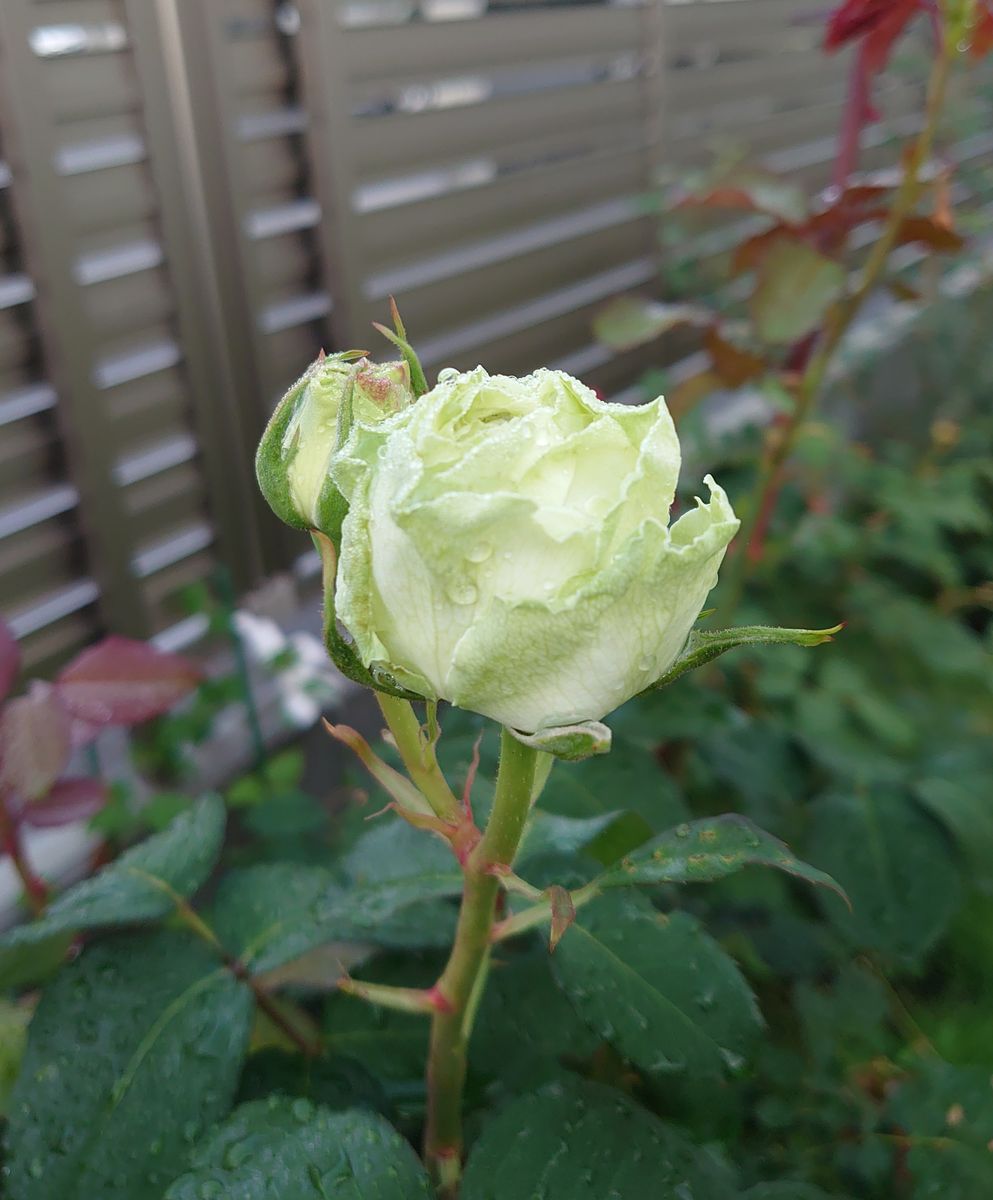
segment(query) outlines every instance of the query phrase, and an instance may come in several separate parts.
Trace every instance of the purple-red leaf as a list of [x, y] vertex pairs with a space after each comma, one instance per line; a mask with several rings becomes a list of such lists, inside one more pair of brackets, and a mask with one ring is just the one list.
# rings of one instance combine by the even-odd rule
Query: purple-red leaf
[[6, 697], [12, 688], [20, 667], [20, 653], [16, 640], [8, 626], [0, 618], [0, 702]]
[[0, 786], [9, 790], [23, 801], [32, 801], [46, 794], [65, 768], [70, 754], [70, 718], [57, 693], [50, 685], [35, 682], [27, 694], [7, 703], [0, 718]]
[[201, 679], [201, 673], [196, 665], [186, 658], [161, 652], [146, 643], [118, 636], [111, 636], [79, 655], [58, 677], [55, 686], [72, 716], [92, 725], [135, 725], [166, 712], [195, 687]]
[[829, 15], [824, 46], [830, 52], [850, 42], [857, 41], [862, 43], [867, 67], [870, 73], [877, 73], [886, 67], [894, 43], [912, 18], [926, 7], [921, 0], [846, 0]]
[[23, 823], [39, 828], [51, 828], [88, 819], [103, 808], [108, 799], [108, 789], [105, 783], [95, 778], [79, 777], [57, 781], [45, 797], [26, 806], [19, 815]]

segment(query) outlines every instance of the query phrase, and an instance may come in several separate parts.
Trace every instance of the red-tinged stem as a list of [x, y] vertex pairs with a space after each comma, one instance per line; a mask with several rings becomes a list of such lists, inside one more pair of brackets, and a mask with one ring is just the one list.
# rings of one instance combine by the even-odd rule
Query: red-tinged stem
[[839, 192], [843, 191], [857, 166], [863, 128], [870, 114], [869, 91], [869, 72], [864, 49], [860, 49], [853, 58], [850, 68], [848, 88], [839, 136], [837, 153], [834, 165], [833, 184]]
[[35, 873], [29, 861], [24, 847], [20, 825], [9, 813], [4, 803], [0, 799], [0, 847], [10, 858], [23, 886], [26, 901], [35, 916], [42, 916], [48, 903], [49, 891], [46, 882]]
[[932, 68], [929, 80], [923, 127], [907, 155], [905, 172], [879, 236], [870, 253], [855, 288], [836, 308], [807, 364], [796, 390], [796, 402], [790, 421], [768, 450], [762, 463], [755, 496], [739, 535], [742, 550], [731, 559], [725, 581], [724, 620], [729, 620], [737, 610], [757, 557], [753, 549], [758, 537], [759, 547], [774, 513], [785, 474], [784, 467], [799, 434], [821, 394], [824, 382], [838, 347], [882, 275], [898, 237], [904, 219], [918, 201], [923, 185], [921, 173], [931, 153], [939, 119], [945, 103], [951, 67], [956, 53], [957, 33], [948, 29]]
[[467, 1060], [467, 1047], [475, 1013], [486, 979], [500, 883], [499, 868], [512, 866], [529, 812], [538, 754], [504, 730], [502, 735], [501, 756], [492, 811], [486, 830], [464, 864], [464, 890], [455, 939], [449, 960], [435, 987], [447, 1003], [446, 1011], [437, 1011], [433, 1018], [427, 1073], [428, 1105], [424, 1154], [442, 1200], [455, 1200], [458, 1194], [463, 1150], [462, 1109]]

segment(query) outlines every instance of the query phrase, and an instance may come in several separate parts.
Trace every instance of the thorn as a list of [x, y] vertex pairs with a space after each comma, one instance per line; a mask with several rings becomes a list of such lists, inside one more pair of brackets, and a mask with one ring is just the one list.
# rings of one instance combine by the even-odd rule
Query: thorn
[[558, 885], [552, 885], [547, 889], [551, 910], [551, 921], [549, 939], [549, 950], [552, 954], [563, 935], [575, 920], [576, 916], [575, 906], [571, 895], [568, 890]]
[[469, 820], [473, 822], [473, 814], [471, 800], [471, 792], [480, 762], [480, 747], [483, 736], [482, 730], [474, 743], [471, 760], [467, 773], [462, 796], [462, 805], [464, 813]]

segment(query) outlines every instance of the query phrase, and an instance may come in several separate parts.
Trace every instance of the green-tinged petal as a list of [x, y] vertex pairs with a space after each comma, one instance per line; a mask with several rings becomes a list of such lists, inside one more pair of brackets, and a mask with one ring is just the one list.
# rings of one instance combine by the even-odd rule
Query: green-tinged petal
[[485, 714], [524, 734], [595, 721], [661, 677], [684, 646], [738, 523], [723, 492], [711, 480], [712, 499], [667, 528], [680, 462], [678, 438], [662, 398], [640, 408], [606, 403], [562, 372], [543, 370], [521, 379], [489, 375], [480, 368], [470, 373], [442, 372], [438, 385], [412, 406], [374, 424], [358, 418], [330, 462], [330, 476], [348, 502], [338, 570], [337, 615], [353, 637], [356, 654], [370, 672], [386, 671], [404, 687]]
[[[599, 719], [659, 677], [679, 653], [717, 576], [718, 569], [738, 523], [722, 490], [712, 483], [712, 500], [668, 529], [648, 521], [610, 565], [574, 594], [569, 605], [557, 611], [538, 600], [510, 605], [495, 598], [458, 643], [443, 694], [455, 704], [478, 711], [512, 727], [529, 731]], [[692, 535], [683, 523], [692, 520]]]

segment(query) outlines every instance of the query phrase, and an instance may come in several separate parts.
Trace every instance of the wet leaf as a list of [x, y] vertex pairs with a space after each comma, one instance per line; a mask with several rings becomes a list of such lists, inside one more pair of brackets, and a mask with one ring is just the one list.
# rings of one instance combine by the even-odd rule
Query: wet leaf
[[841, 894], [841, 889], [830, 876], [797, 859], [787, 845], [761, 829], [748, 819], [735, 813], [680, 825], [648, 841], [599, 878], [596, 883], [601, 888], [648, 884], [710, 882], [723, 878], [751, 865], [772, 867], [814, 884]]
[[174, 909], [174, 895], [189, 897], [205, 882], [220, 855], [225, 819], [224, 804], [217, 796], [206, 796], [174, 820], [168, 828], [133, 847], [95, 875], [69, 889], [54, 902], [40, 920], [19, 926], [0, 936], [0, 980], [10, 988], [35, 979], [37, 971], [44, 968], [59, 945], [66, 945], [80, 931], [153, 920], [169, 914]]
[[595, 1200], [638, 1200], [698, 1197], [702, 1200], [730, 1200], [738, 1194], [730, 1173], [717, 1158], [619, 1092], [593, 1083], [557, 1084], [511, 1103], [485, 1126], [470, 1155], [461, 1194], [462, 1200]]
[[357, 1110], [337, 1112], [301, 1098], [274, 1097], [241, 1105], [193, 1154], [191, 1170], [173, 1183], [164, 1200], [348, 1200], [429, 1200], [433, 1193], [425, 1172], [410, 1145], [379, 1114]]
[[186, 933], [160, 931], [151, 935], [123, 936], [88, 949], [47, 988], [31, 1025], [23, 1068], [12, 1098], [7, 1140], [8, 1194], [26, 1200], [160, 1200], [166, 1186], [185, 1166], [193, 1143], [229, 1109], [249, 1035], [252, 1010], [251, 994], [220, 963], [212, 950]]
[[694, 1086], [714, 1084], [728, 1070], [739, 1067], [763, 1025], [753, 995], [734, 962], [690, 915], [679, 912], [664, 916], [641, 894], [624, 891], [604, 895], [580, 909], [575, 924], [564, 934], [552, 959], [554, 975], [576, 1009], [590, 1027], [617, 1047], [621, 1054], [651, 1075], [684, 1075]]

